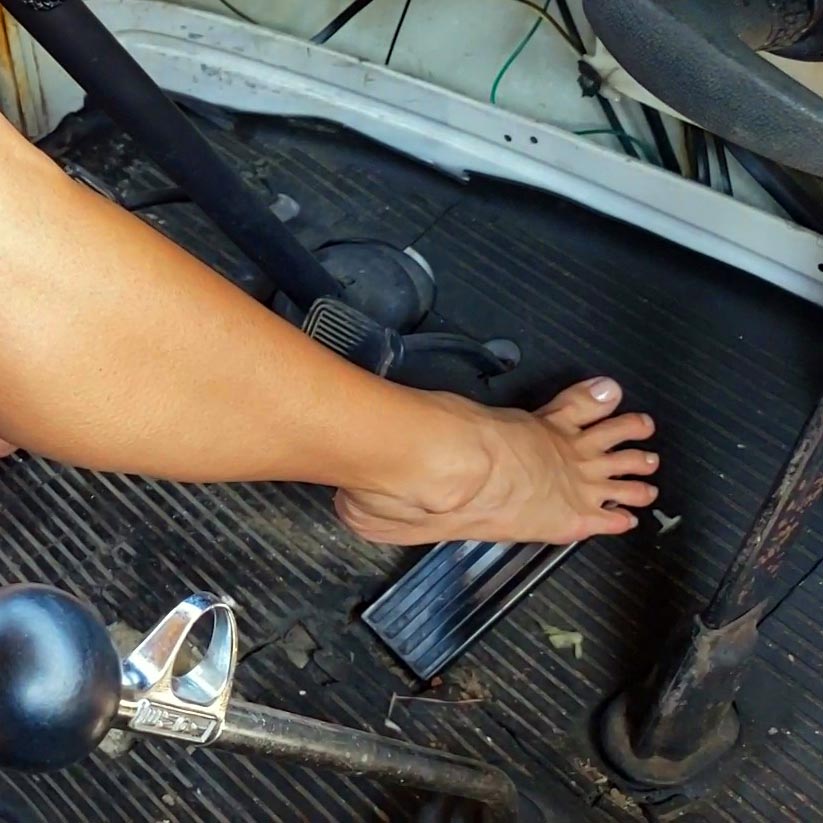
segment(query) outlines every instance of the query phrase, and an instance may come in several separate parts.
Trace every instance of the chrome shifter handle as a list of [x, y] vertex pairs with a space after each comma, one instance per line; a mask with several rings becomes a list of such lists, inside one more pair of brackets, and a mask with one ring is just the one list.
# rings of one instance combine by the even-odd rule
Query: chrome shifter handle
[[[189, 596], [160, 621], [122, 664], [104, 625], [90, 609], [74, 597], [48, 586], [18, 585], [0, 589], [0, 768], [46, 771], [65, 767], [90, 754], [113, 725], [141, 734], [172, 738], [196, 745], [212, 745], [242, 754], [276, 757], [311, 767], [325, 767], [347, 774], [368, 775], [404, 786], [474, 801], [470, 806], [488, 823], [517, 823], [519, 798], [513, 782], [497, 768], [478, 762], [260, 705], [229, 701], [237, 658], [237, 627], [230, 606], [213, 595], [202, 593]], [[196, 623], [210, 615], [213, 620], [211, 640], [201, 659], [185, 674], [175, 674], [175, 666]]]
[[[175, 738], [197, 744], [204, 745], [214, 742], [221, 734], [231, 693], [237, 654], [237, 630], [235, 618], [229, 606], [212, 594], [200, 593], [189, 597], [172, 610], [122, 663], [122, 694], [118, 716], [132, 731]], [[187, 674], [175, 675], [174, 668], [189, 635], [199, 621], [209, 615], [213, 617], [212, 639], [201, 660]]]
[[[45, 771], [62, 768], [92, 753], [113, 724], [136, 732], [178, 739], [205, 746], [217, 740], [223, 729], [232, 686], [237, 654], [237, 631], [235, 618], [229, 606], [213, 595], [202, 593], [190, 596], [172, 610], [122, 663], [102, 622], [84, 603], [57, 589], [39, 585], [15, 585], [0, 589], [0, 768]], [[211, 641], [201, 660], [188, 673], [177, 676], [173, 669], [195, 624], [210, 614], [214, 620]]]

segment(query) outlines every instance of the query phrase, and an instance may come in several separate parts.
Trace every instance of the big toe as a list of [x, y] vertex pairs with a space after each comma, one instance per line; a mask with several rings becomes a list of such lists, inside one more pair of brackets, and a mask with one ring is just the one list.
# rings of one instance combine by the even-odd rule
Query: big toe
[[595, 423], [611, 415], [622, 401], [622, 389], [616, 381], [607, 377], [599, 377], [575, 385], [558, 394], [550, 403], [540, 409], [536, 414], [549, 418], [555, 424], [565, 428], [583, 428]]

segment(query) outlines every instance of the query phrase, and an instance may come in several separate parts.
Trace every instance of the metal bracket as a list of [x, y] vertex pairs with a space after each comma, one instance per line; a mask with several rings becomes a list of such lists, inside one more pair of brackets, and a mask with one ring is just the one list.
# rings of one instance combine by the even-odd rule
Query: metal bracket
[[647, 680], [636, 688], [620, 695], [608, 706], [603, 717], [601, 743], [611, 765], [643, 793], [654, 788], [676, 788], [680, 791], [733, 750], [738, 741], [740, 723], [733, 701], [757, 642], [757, 625], [767, 605], [762, 603], [732, 623], [719, 629], [708, 627], [698, 615], [674, 634], [676, 638]]
[[[237, 656], [237, 630], [235, 618], [229, 606], [212, 594], [200, 593], [188, 597], [167, 615], [123, 662], [122, 696], [119, 713], [133, 731], [184, 740], [199, 745], [207, 745], [217, 740], [222, 732], [231, 692]], [[212, 636], [208, 647], [199, 663], [184, 675], [174, 675], [175, 665], [188, 638], [197, 623], [209, 615], [213, 618]]]

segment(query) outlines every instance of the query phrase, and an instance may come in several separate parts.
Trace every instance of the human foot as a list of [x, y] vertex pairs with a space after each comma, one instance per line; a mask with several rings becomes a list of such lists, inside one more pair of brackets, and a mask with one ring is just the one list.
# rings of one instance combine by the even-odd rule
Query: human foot
[[17, 447], [11, 444], [4, 440], [0, 439], [0, 459], [7, 457], [17, 451]]
[[647, 440], [655, 431], [649, 415], [631, 414], [611, 417], [623, 397], [619, 385], [609, 378], [598, 378], [570, 387], [534, 414], [513, 410], [493, 410], [450, 395], [437, 395], [435, 400], [461, 419], [464, 432], [472, 432], [473, 437], [456, 437], [454, 441], [471, 445], [440, 444], [443, 457], [424, 483], [413, 481], [406, 489], [394, 488], [382, 493], [340, 489], [334, 502], [343, 523], [367, 540], [408, 545], [459, 539], [565, 544], [599, 534], [621, 534], [637, 526], [637, 518], [623, 507], [647, 507], [657, 498], [657, 488], [644, 482], [618, 478], [650, 476], [660, 466], [657, 454], [636, 449], [612, 450], [626, 442]]

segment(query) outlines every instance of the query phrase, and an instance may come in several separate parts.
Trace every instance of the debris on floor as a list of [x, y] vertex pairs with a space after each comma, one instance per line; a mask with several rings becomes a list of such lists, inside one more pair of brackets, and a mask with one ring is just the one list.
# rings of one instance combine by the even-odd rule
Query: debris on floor
[[569, 649], [573, 649], [575, 659], [580, 660], [583, 656], [583, 645], [584, 637], [580, 632], [561, 629], [557, 627], [548, 625], [541, 626], [544, 633], [555, 650], [559, 651]]
[[625, 794], [616, 786], [611, 783], [609, 777], [587, 759], [583, 760], [575, 758], [574, 764], [586, 780], [593, 785], [595, 798], [589, 797], [589, 805], [595, 805], [600, 798], [606, 797], [619, 808], [623, 811], [633, 816], [641, 816], [642, 812], [636, 802]]
[[[449, 685], [452, 685], [458, 689], [458, 696], [460, 700], [483, 700], [488, 699], [492, 696], [490, 690], [483, 684], [477, 671], [472, 668], [458, 668], [449, 676]], [[439, 678], [441, 686], [443, 684], [443, 680]]]
[[590, 760], [585, 760], [575, 759], [575, 764], [587, 780], [595, 785], [605, 785], [609, 782], [608, 777], [592, 764]]
[[312, 653], [318, 650], [319, 646], [302, 623], [296, 623], [286, 634], [280, 642], [281, 647], [289, 660], [295, 667], [302, 670], [308, 665], [312, 657]]
[[665, 513], [658, 509], [653, 509], [652, 513], [654, 517], [660, 525], [657, 536], [663, 536], [675, 531], [681, 526], [683, 518], [680, 514], [674, 517], [668, 517]]
[[458, 707], [482, 703], [486, 701], [486, 697], [481, 697], [467, 698], [454, 700], [412, 695], [400, 695], [393, 691], [389, 704], [386, 716], [384, 720], [384, 726], [388, 729], [397, 733], [404, 734], [403, 729], [391, 718], [398, 703], [410, 703], [429, 704], [434, 706], [449, 707]]
[[133, 651], [138, 646], [146, 634], [138, 630], [123, 621], [118, 621], [107, 626], [107, 630], [112, 641], [120, 656], [125, 657]]
[[484, 698], [475, 698], [455, 700], [449, 700], [419, 696], [409, 695], [400, 695], [393, 693], [391, 698], [387, 715], [387, 719], [390, 719], [397, 702], [422, 703], [445, 706], [460, 706], [474, 704], [484, 702]]
[[134, 735], [128, 732], [117, 729], [111, 729], [106, 735], [99, 745], [98, 751], [111, 758], [118, 758], [127, 754], [136, 743], [136, 739]]
[[636, 802], [622, 792], [617, 787], [613, 787], [608, 791], [608, 796], [611, 801], [622, 810], [630, 813], [634, 812], [637, 816], [641, 816], [646, 819], [642, 814]]

